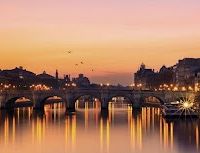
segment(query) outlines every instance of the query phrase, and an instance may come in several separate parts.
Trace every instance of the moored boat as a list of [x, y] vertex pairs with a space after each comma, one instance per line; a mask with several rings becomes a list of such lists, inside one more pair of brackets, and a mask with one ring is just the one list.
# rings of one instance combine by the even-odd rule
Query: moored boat
[[162, 105], [161, 110], [162, 115], [165, 117], [170, 117], [174, 118], [179, 117], [177, 118], [182, 117], [199, 117], [199, 110], [194, 104], [194, 103], [186, 101], [184, 102], [180, 102], [176, 101], [178, 102], [173, 102]]

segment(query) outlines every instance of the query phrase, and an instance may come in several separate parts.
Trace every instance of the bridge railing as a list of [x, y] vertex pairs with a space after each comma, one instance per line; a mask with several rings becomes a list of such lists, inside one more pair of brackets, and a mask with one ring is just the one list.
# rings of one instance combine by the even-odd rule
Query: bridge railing
[[0, 94], [7, 93], [14, 93], [18, 92], [19, 94], [19, 92], [23, 93], [27, 92], [31, 93], [29, 92], [41, 92], [45, 93], [46, 91], [46, 93], [51, 92], [62, 92], [75, 91], [79, 92], [77, 91], [123, 91], [132, 92], [151, 93], [175, 93], [173, 94], [180, 93], [195, 93], [199, 94], [197, 92], [191, 91], [163, 91], [165, 90], [161, 91], [145, 90], [136, 90], [132, 89], [129, 87], [123, 87], [113, 86], [110, 86], [106, 87], [81, 87], [83, 88], [77, 87], [62, 89], [58, 89], [42, 90], [35, 90], [31, 89], [21, 90], [23, 89], [17, 90], [19, 89], [11, 90], [0, 90]]

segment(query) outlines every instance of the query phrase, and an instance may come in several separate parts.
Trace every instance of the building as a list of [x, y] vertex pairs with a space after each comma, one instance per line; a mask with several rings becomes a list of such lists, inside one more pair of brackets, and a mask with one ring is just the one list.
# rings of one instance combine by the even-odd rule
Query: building
[[76, 84], [77, 87], [89, 87], [90, 86], [90, 82], [89, 79], [82, 74], [79, 74], [78, 78], [74, 78], [72, 79], [72, 83]]
[[49, 87], [56, 88], [58, 83], [57, 82], [56, 78], [52, 76], [51, 75], [46, 73], [46, 72], [45, 70], [42, 74], [38, 74], [37, 77], [37, 84], [43, 84]]
[[161, 85], [170, 85], [170, 86], [174, 84], [179, 87], [186, 87], [186, 89], [192, 88], [190, 87], [194, 87], [198, 84], [200, 84], [200, 58], [185, 58], [183, 59], [178, 61], [178, 63], [174, 66], [170, 67], [162, 66], [158, 73], [153, 71], [155, 70], [151, 69], [147, 69], [144, 64], [142, 64], [139, 70], [135, 73], [134, 80], [136, 85], [142, 85], [143, 88], [153, 89], [154, 88], [158, 88], [160, 84]]
[[187, 86], [194, 85], [195, 81], [195, 78], [197, 74], [197, 70], [199, 70], [200, 68], [200, 58], [185, 58], [183, 59], [178, 61], [178, 62], [174, 67], [175, 76], [174, 77], [174, 82], [180, 86]]
[[39, 74], [37, 75], [38, 79], [43, 80], [49, 80], [56, 79], [56, 78], [46, 73], [46, 71], [42, 71], [44, 72], [41, 74]]
[[37, 75], [37, 83], [47, 85], [45, 86], [51, 87], [55, 89], [57, 89], [59, 85], [58, 75], [58, 71], [56, 69], [56, 76], [55, 77], [51, 75], [46, 73], [46, 71], [45, 71], [41, 74]]
[[134, 82], [136, 86], [143, 88], [150, 88], [154, 85], [153, 84], [155, 78], [155, 74], [156, 75], [153, 69], [147, 69], [145, 65], [145, 64], [142, 63], [139, 69], [134, 75]]
[[1, 76], [4, 76], [5, 77], [17, 79], [17, 78], [20, 79], [24, 79], [26, 80], [31, 78], [35, 78], [36, 76], [36, 74], [32, 72], [25, 70], [27, 69], [22, 69], [24, 68], [20, 66], [19, 68], [17, 67], [13, 69], [9, 70], [3, 70], [0, 72]]
[[82, 74], [78, 74], [80, 75], [76, 78], [71, 79], [70, 75], [64, 75], [64, 78], [59, 78], [59, 74], [57, 69], [55, 75], [56, 76], [53, 76], [49, 74], [46, 73], [46, 71], [43, 71], [43, 73], [36, 75], [35, 73], [28, 71], [22, 67], [16, 67], [16, 68], [9, 70], [0, 70], [0, 84], [10, 84], [16, 87], [17, 88], [21, 88], [23, 89], [28, 88], [39, 85], [44, 85], [50, 88], [57, 89], [63, 89], [67, 87], [90, 87], [91, 85], [89, 79]]
[[200, 91], [200, 69], [199, 69], [195, 71], [195, 76], [194, 83], [194, 87], [195, 91]]
[[139, 87], [143, 89], [152, 89], [159, 88], [160, 85], [167, 84], [172, 84], [173, 82], [173, 75], [174, 77], [173, 67], [171, 67], [167, 68], [166, 66], [162, 66], [158, 73], [153, 70], [155, 69], [147, 69], [145, 65], [143, 64], [141, 64], [140, 68], [134, 75], [134, 80], [136, 87]]
[[32, 72], [28, 71], [22, 67], [21, 66], [10, 70], [4, 70], [0, 71], [0, 79], [1, 83], [6, 83], [14, 85], [20, 88], [26, 88], [32, 84], [37, 80], [36, 74]]
[[64, 75], [64, 80], [66, 83], [70, 83], [71, 79], [71, 76], [69, 75]]
[[174, 80], [174, 72], [173, 67], [169, 67], [169, 68], [164, 65], [164, 67], [163, 65], [159, 71], [157, 81], [159, 82], [157, 83], [161, 85], [164, 84], [169, 84], [167, 85], [173, 84]]

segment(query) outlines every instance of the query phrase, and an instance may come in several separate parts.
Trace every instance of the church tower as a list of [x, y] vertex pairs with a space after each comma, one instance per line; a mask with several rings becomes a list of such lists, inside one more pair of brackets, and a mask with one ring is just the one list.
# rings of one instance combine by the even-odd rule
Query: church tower
[[58, 80], [58, 70], [56, 70], [56, 80]]

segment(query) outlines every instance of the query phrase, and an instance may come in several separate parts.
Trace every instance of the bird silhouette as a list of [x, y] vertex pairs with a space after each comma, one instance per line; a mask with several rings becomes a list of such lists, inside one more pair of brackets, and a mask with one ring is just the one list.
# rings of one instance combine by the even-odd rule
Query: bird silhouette
[[71, 54], [73, 52], [69, 50], [69, 51], [66, 52], [69, 54]]
[[81, 64], [85, 64], [82, 62], [81, 60]]
[[78, 66], [78, 64], [75, 64], [75, 66]]

